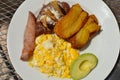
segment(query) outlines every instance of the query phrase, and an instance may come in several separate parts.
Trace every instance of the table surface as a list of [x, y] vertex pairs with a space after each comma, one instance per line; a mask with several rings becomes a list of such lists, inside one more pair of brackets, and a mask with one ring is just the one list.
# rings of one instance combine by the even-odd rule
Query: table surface
[[[8, 54], [6, 44], [7, 46], [6, 40], [7, 36], [7, 32], [9, 25], [11, 19], [16, 10], [20, 5], [21, 4], [23, 4], [21, 3], [25, 1], [23, 0], [0, 0], [0, 80], [22, 80], [20, 76], [17, 74], [12, 65], [10, 61], [9, 56]], [[120, 29], [120, 0], [104, 0], [104, 1], [110, 8], [114, 14], [118, 22], [119, 27]], [[120, 54], [118, 58], [118, 59], [114, 68], [109, 75], [105, 80], [120, 80]]]

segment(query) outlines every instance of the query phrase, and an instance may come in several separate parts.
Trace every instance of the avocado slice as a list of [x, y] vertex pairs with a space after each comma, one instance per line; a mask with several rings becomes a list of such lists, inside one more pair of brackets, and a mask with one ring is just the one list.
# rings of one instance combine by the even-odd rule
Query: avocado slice
[[91, 71], [92, 70], [95, 68], [98, 62], [98, 59], [94, 54], [90, 53], [85, 53], [79, 56], [78, 57], [73, 63], [71, 66], [70, 70], [70, 74], [73, 79], [75, 80], [79, 80], [87, 76]]

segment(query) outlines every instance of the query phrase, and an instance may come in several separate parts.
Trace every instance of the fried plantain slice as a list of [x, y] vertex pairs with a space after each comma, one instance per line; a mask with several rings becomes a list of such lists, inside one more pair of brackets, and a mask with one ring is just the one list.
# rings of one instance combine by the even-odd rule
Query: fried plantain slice
[[89, 19], [88, 20], [81, 30], [72, 37], [69, 39], [69, 41], [72, 45], [74, 48], [81, 48], [85, 46], [90, 40], [90, 38], [91, 40], [93, 36], [98, 32], [99, 32], [101, 27], [99, 26], [97, 20], [96, 22], [97, 18], [96, 20], [94, 16], [94, 19], [93, 16], [89, 16]]
[[69, 39], [71, 40], [69, 40], [73, 48], [82, 48], [89, 40], [89, 35], [90, 37], [89, 31], [85, 29], [81, 29], [76, 35], [71, 38]]
[[90, 15], [85, 25], [84, 24], [84, 28], [90, 24], [90, 23], [95, 22], [97, 25], [98, 23], [98, 21], [95, 15]]
[[94, 22], [93, 22], [87, 26], [85, 27], [87, 28], [83, 28], [89, 31], [90, 37], [91, 38], [98, 32], [100, 31], [101, 26], [98, 25]]
[[88, 18], [88, 13], [84, 11], [82, 11], [82, 12], [79, 16], [77, 20], [70, 26], [65, 29], [66, 30], [61, 33], [66, 35], [64, 35], [65, 37], [63, 38], [68, 38], [72, 36], [76, 33], [83, 27], [86, 22]]
[[93, 35], [100, 31], [101, 27], [101, 26], [98, 25], [98, 21], [95, 15], [90, 15], [87, 22], [86, 23], [83, 28], [88, 30], [90, 34], [90, 37], [95, 36]]
[[[74, 4], [76, 5], [73, 5], [69, 12], [59, 21], [57, 22], [55, 26], [54, 31], [57, 35], [65, 39], [71, 36], [71, 33], [69, 32], [72, 32], [72, 34], [76, 32], [76, 31], [71, 30], [74, 28], [71, 28], [75, 26], [70, 27], [72, 26], [71, 25], [75, 22], [76, 22], [76, 21], [80, 15], [82, 11], [82, 9], [79, 4]], [[85, 13], [84, 12], [84, 14], [85, 14]], [[78, 22], [78, 21], [77, 20], [77, 22]], [[76, 23], [76, 25], [77, 25], [77, 24]], [[76, 30], [76, 29], [75, 28], [75, 30]]]

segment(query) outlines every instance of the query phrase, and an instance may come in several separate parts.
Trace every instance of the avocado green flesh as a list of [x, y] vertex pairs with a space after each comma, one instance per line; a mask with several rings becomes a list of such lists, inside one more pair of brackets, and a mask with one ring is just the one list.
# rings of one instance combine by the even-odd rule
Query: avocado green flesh
[[80, 55], [73, 63], [71, 66], [70, 70], [70, 74], [73, 79], [77, 80], [81, 79], [85, 77], [90, 73], [92, 69], [94, 69], [98, 62], [98, 61], [97, 57], [93, 54], [89, 53], [85, 53], [85, 54]]

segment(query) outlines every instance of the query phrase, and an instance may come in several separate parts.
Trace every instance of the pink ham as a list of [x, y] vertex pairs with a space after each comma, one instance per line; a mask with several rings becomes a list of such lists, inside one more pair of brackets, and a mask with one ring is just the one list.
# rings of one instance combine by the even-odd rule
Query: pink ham
[[23, 45], [24, 43], [21, 57], [21, 60], [26, 61], [28, 61], [31, 57], [33, 54], [33, 53], [35, 46], [35, 39], [36, 35], [35, 37], [36, 33], [36, 19], [33, 13], [31, 12], [29, 12], [28, 19], [25, 31], [24, 36], [24, 41]]

